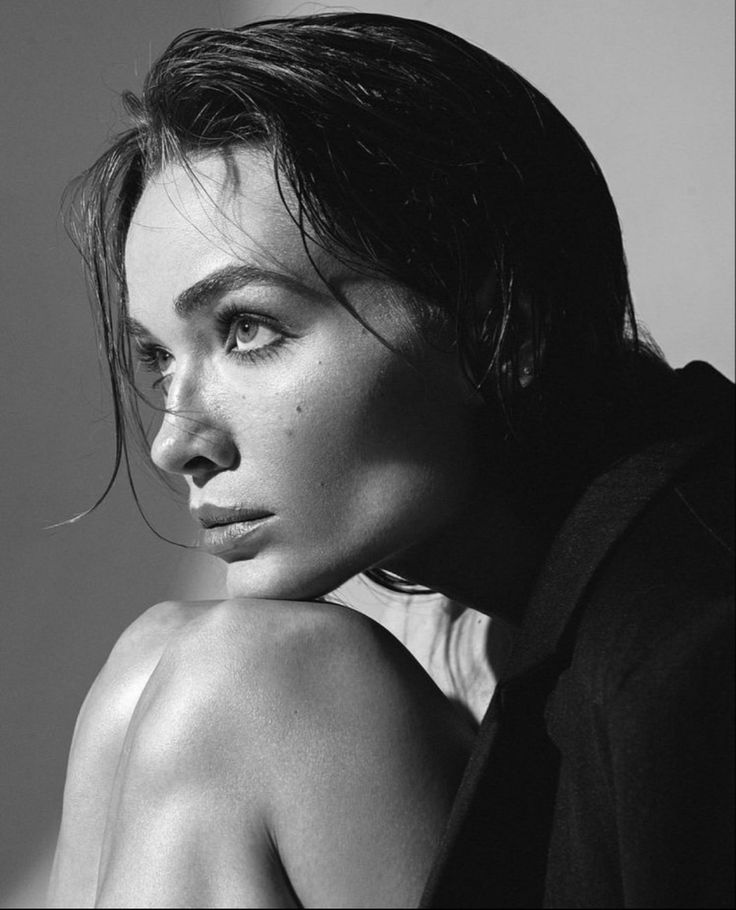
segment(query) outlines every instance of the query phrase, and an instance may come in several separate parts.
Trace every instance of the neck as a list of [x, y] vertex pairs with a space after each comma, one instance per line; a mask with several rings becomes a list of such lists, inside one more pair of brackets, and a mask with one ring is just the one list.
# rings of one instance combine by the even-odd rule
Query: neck
[[[661, 361], [637, 359], [637, 401], [630, 396], [604, 420], [591, 420], [558, 435], [565, 443], [542, 463], [530, 462], [526, 469], [513, 452], [493, 469], [478, 470], [473, 488], [457, 518], [431, 539], [402, 554], [386, 568], [468, 606], [516, 625], [523, 623], [527, 605], [553, 539], [586, 484], [606, 466], [662, 432], [658, 425], [671, 419], [662, 403], [672, 400], [673, 372]], [[489, 446], [480, 462], [485, 466], [494, 465], [493, 448]]]
[[458, 519], [430, 541], [425, 541], [401, 555], [384, 567], [416, 583], [421, 584], [467, 606], [515, 625], [522, 624], [529, 598], [551, 542], [571, 504], [572, 496], [558, 497], [540, 507], [537, 501], [531, 509], [487, 493], [475, 497]]

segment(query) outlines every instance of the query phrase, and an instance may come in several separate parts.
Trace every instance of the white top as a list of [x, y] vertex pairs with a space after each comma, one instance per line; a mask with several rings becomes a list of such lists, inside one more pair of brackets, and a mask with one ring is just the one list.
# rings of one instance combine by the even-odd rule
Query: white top
[[329, 599], [338, 600], [374, 618], [395, 635], [421, 664], [445, 695], [465, 706], [479, 723], [485, 712], [494, 689], [500, 666], [491, 666], [489, 651], [493, 656], [494, 664], [501, 663], [508, 651], [509, 635], [502, 623], [474, 610], [462, 606], [439, 594], [405, 595], [384, 589], [361, 576], [342, 585]]

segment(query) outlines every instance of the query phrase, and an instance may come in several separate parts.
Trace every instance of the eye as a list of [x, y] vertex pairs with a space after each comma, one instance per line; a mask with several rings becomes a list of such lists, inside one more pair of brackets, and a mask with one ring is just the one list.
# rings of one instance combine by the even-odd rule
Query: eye
[[155, 350], [154, 358], [155, 366], [158, 372], [165, 374], [169, 368], [174, 357], [169, 352], [161, 348]]
[[227, 341], [227, 347], [229, 352], [249, 355], [262, 349], [270, 347], [280, 342], [282, 338], [281, 334], [262, 320], [252, 316], [240, 314], [233, 319], [230, 325]]
[[155, 346], [151, 346], [141, 343], [137, 343], [137, 358], [139, 363], [145, 370], [165, 375], [170, 368], [173, 360], [173, 355], [165, 349]]
[[[164, 348], [136, 339], [135, 344], [136, 358], [140, 367], [145, 371], [157, 375], [157, 379], [148, 385], [148, 389], [161, 391], [165, 398], [173, 373], [172, 368], [174, 359], [172, 354]], [[145, 392], [146, 384], [142, 387]]]

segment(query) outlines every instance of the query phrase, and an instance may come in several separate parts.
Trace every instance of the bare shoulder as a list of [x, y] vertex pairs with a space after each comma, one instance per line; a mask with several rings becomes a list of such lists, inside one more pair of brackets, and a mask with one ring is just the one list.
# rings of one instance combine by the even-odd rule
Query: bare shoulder
[[133, 843], [124, 833], [141, 830], [140, 806], [153, 813], [144, 826], [155, 831], [157, 800], [159, 818], [184, 817], [197, 826], [196, 806], [209, 807], [200, 825], [213, 836], [212, 808], [225, 800], [228, 825], [241, 832], [255, 826], [269, 844], [278, 844], [278, 859], [303, 905], [388, 906], [392, 895], [418, 896], [472, 744], [473, 734], [423, 669], [392, 634], [362, 614], [335, 604], [245, 600], [229, 600], [217, 604], [195, 617], [167, 644], [142, 698], [128, 734], [119, 803], [114, 813], [122, 825], [107, 867], [111, 889], [133, 857], [115, 845]]
[[106, 667], [114, 673], [125, 671], [126, 667], [133, 665], [150, 656], [160, 657], [162, 651], [173, 635], [179, 633], [192, 621], [212, 607], [217, 601], [189, 602], [171, 600], [158, 603], [148, 608], [129, 625], [120, 636], [111, 651]]
[[89, 690], [79, 712], [71, 744], [65, 785], [62, 820], [50, 889], [50, 904], [64, 906], [92, 906], [96, 888], [96, 871], [110, 796], [125, 736], [138, 701], [168, 642], [209, 605], [170, 601], [157, 604], [145, 611], [122, 633]]
[[182, 633], [188, 624], [199, 616], [210, 606], [209, 602], [195, 603], [168, 601], [150, 607], [125, 629], [113, 647], [105, 663], [93, 683], [81, 707], [75, 728], [70, 755], [66, 789], [70, 793], [87, 792], [90, 782], [111, 781], [131, 718], [142, 693], [164, 652], [175, 636]]
[[[252, 704], [257, 711], [264, 707], [259, 699], [265, 699], [272, 711], [279, 708], [278, 692], [287, 693], [290, 711], [300, 699], [311, 707], [351, 701], [367, 688], [375, 694], [382, 688], [419, 691], [433, 712], [439, 707], [442, 714], [449, 703], [407, 649], [385, 628], [358, 611], [334, 603], [232, 599], [216, 603], [191, 618], [178, 634], [169, 636], [161, 656], [150, 698], [151, 702], [163, 699], [183, 699], [192, 710], [201, 702], [209, 718], [214, 702], [228, 704], [230, 694], [241, 704], [240, 716]], [[196, 712], [188, 715], [196, 724]]]
[[191, 603], [167, 601], [150, 607], [128, 626], [119, 637], [92, 685], [81, 708], [75, 731], [75, 741], [85, 732], [85, 728], [93, 727], [95, 739], [98, 744], [104, 743], [106, 733], [111, 733], [117, 741], [121, 725], [126, 728], [141, 693], [172, 637], [181, 632], [189, 622], [206, 610], [210, 603]]

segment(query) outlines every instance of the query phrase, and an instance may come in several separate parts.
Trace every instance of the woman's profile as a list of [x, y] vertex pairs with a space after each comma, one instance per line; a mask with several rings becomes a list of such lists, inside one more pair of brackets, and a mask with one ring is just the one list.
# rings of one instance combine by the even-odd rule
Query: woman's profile
[[[726, 625], [732, 621], [732, 552], [724, 509], [732, 386], [704, 363], [673, 371], [634, 321], [618, 218], [603, 176], [581, 137], [545, 97], [505, 64], [440, 28], [385, 15], [328, 14], [183, 33], [152, 67], [141, 98], [126, 98], [131, 126], [77, 183], [71, 217], [90, 277], [117, 407], [120, 454], [142, 427], [140, 403], [154, 400], [160, 420], [149, 451], [158, 470], [185, 480], [203, 546], [227, 563], [228, 600], [153, 605], [124, 633], [86, 698], [75, 730], [50, 896], [53, 906], [572, 906], [698, 905], [727, 899], [730, 829], [720, 801], [730, 773], [723, 736], [728, 707]], [[409, 653], [382, 627], [329, 597], [336, 588], [359, 573], [399, 589], [422, 585], [512, 627], [513, 651], [479, 730], [453, 706]]]

